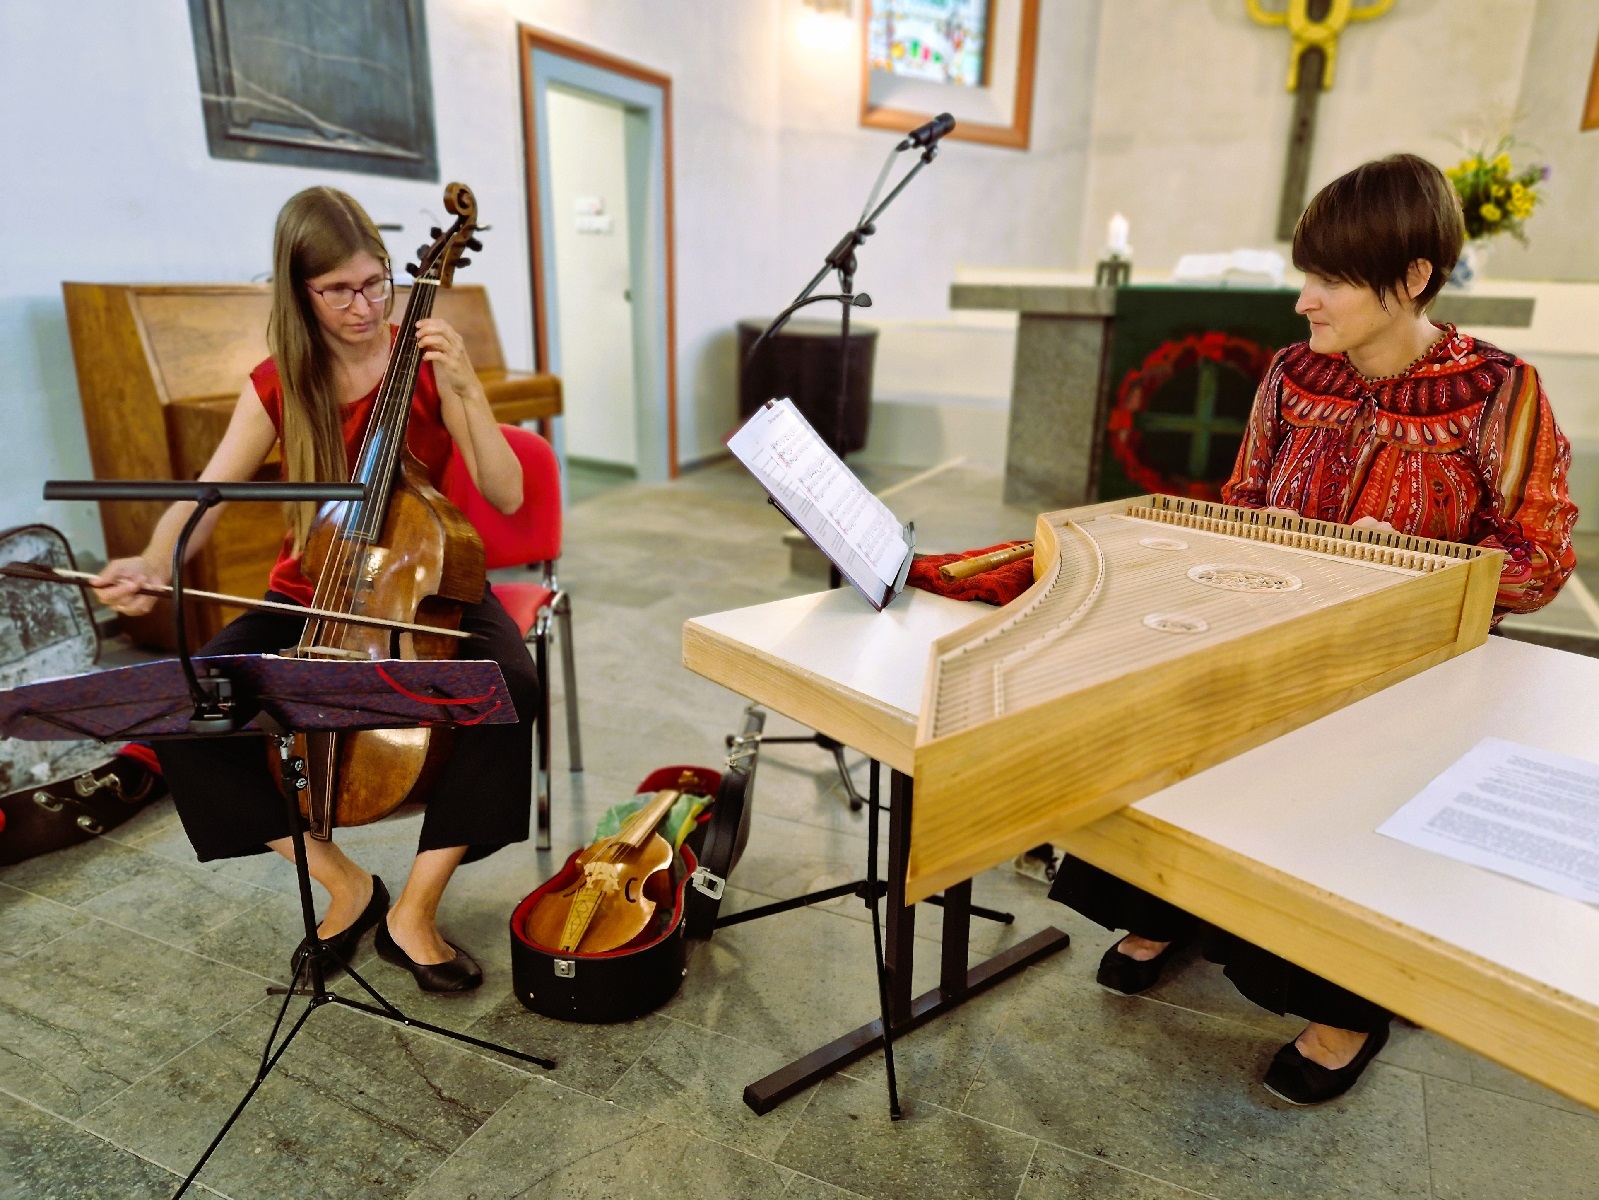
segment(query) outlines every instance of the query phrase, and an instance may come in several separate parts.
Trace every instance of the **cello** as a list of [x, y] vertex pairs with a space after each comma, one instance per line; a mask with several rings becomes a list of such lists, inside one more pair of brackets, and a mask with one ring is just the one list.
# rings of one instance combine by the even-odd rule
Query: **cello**
[[[431, 314], [438, 289], [449, 285], [466, 249], [479, 250], [476, 202], [467, 185], [447, 184], [443, 203], [456, 220], [419, 251], [420, 263], [407, 267], [415, 279], [350, 479], [368, 486], [367, 500], [326, 504], [318, 511], [306, 539], [301, 568], [315, 586], [311, 608], [456, 632], [465, 606], [482, 601], [486, 584], [484, 549], [476, 531], [456, 507], [431, 485], [424, 467], [406, 448], [406, 435], [413, 393], [422, 360], [415, 324]], [[306, 762], [310, 786], [300, 794], [312, 837], [329, 840], [333, 826], [373, 822], [423, 792], [449, 751], [448, 730], [417, 728], [302, 735], [296, 748]], [[311, 616], [297, 645], [284, 653], [299, 657], [367, 660], [454, 658], [459, 637], [364, 625]]]

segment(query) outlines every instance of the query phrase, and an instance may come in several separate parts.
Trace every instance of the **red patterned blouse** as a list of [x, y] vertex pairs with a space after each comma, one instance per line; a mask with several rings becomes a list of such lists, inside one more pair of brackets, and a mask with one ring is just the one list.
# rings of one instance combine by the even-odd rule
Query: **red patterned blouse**
[[1495, 547], [1506, 551], [1495, 613], [1530, 612], [1549, 602], [1576, 565], [1570, 535], [1578, 513], [1567, 492], [1570, 445], [1557, 426], [1535, 369], [1515, 356], [1444, 325], [1445, 337], [1400, 376], [1368, 381], [1341, 354], [1323, 355], [1301, 342], [1278, 351], [1262, 381], [1233, 473], [1222, 492], [1224, 502], [1251, 507], [1282, 507], [1312, 518], [1348, 523], [1369, 516], [1420, 536]]
[[[406, 446], [424, 466], [434, 487], [440, 487], [453, 450], [453, 440], [443, 422], [440, 399], [431, 362], [420, 363], [407, 429]], [[301, 604], [310, 605], [315, 590], [302, 571], [299, 556], [294, 553], [292, 531], [286, 537], [269, 578], [269, 588]], [[375, 386], [370, 393], [340, 409], [349, 470], [353, 471], [379, 389]], [[266, 412], [281, 437], [283, 395], [282, 384], [275, 361], [269, 358], [252, 370], [251, 379]]]

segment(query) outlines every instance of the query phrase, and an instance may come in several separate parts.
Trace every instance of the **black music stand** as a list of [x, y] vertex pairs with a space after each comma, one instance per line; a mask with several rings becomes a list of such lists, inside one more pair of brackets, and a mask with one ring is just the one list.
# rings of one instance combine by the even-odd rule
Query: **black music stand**
[[[292, 751], [295, 733], [406, 727], [433, 724], [515, 723], [517, 716], [498, 665], [488, 660], [331, 661], [244, 654], [191, 659], [184, 630], [181, 570], [189, 538], [208, 508], [228, 500], [366, 501], [364, 484], [46, 483], [45, 499], [189, 499], [197, 503], [174, 548], [173, 605], [179, 658], [24, 686], [0, 693], [0, 735], [30, 740], [224, 737], [266, 733], [275, 743], [292, 841], [307, 953], [296, 955], [290, 986], [267, 991], [285, 997], [266, 1043], [255, 1079], [173, 1196], [183, 1196], [315, 1010], [332, 1003], [552, 1070], [556, 1062], [407, 1016], [348, 965], [345, 972], [375, 1003], [340, 996], [329, 989], [323, 964], [327, 943], [318, 936], [298, 794], [309, 786], [305, 762]], [[279, 1041], [290, 1002], [295, 995], [307, 997], [307, 1005]]]

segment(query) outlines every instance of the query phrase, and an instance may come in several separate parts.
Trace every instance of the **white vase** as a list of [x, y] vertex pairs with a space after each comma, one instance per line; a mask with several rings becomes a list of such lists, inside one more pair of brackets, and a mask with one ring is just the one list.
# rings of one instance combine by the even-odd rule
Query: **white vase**
[[1449, 286], [1461, 289], [1468, 289], [1475, 283], [1483, 279], [1490, 250], [1490, 245], [1487, 239], [1475, 239], [1465, 242], [1458, 261], [1447, 282]]

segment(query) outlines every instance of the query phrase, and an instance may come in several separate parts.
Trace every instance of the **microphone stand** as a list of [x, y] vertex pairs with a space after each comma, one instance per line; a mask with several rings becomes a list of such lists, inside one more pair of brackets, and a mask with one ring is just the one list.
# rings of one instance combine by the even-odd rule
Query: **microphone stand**
[[[937, 157], [939, 134], [929, 138], [918, 161], [874, 209], [873, 204], [898, 152], [916, 147], [909, 138], [891, 150], [858, 222], [827, 255], [823, 266], [789, 306], [777, 315], [752, 346], [742, 367], [746, 372], [753, 361], [756, 348], [777, 332], [798, 308], [815, 301], [834, 299], [841, 301], [841, 335], [843, 340], [838, 391], [834, 416], [832, 449], [843, 459], [845, 412], [849, 380], [850, 324], [851, 308], [869, 306], [870, 298], [853, 290], [857, 264], [856, 250], [876, 231], [876, 220], [919, 172]], [[848, 886], [848, 891], [863, 892], [873, 917], [875, 962], [880, 1002], [880, 1021], [885, 1055], [891, 1117], [897, 1121], [901, 1117], [893, 1055], [893, 1028], [888, 1008], [886, 967], [878, 922], [878, 885], [875, 877], [876, 839], [879, 811], [877, 762], [872, 762], [870, 799], [860, 797], [849, 774], [840, 743], [818, 732], [807, 737], [763, 738], [767, 741], [811, 742], [832, 752], [852, 810], [869, 805], [870, 850], [867, 882]], [[812, 296], [830, 272], [838, 271], [840, 295]], [[1009, 923], [1013, 916], [984, 909], [979, 915]], [[837, 566], [831, 566], [830, 586], [837, 589], [841, 582]], [[823, 897], [823, 893], [801, 898], [798, 902], [812, 902]], [[746, 1088], [746, 1103], [755, 1106]]]
[[[854, 278], [857, 267], [856, 252], [875, 231], [877, 219], [920, 171], [934, 160], [938, 151], [938, 140], [931, 140], [923, 150], [918, 161], [874, 209], [871, 201], [877, 196], [875, 188], [860, 219], [826, 256], [823, 266], [785, 310], [772, 323], [757, 341], [756, 345], [778, 331], [795, 309], [809, 302], [813, 293], [830, 272], [838, 272], [840, 299], [854, 296]], [[833, 448], [842, 459], [844, 442], [843, 420], [847, 397], [851, 308], [857, 306], [853, 300], [841, 305], [841, 335], [843, 339], [839, 385], [835, 411]], [[902, 143], [890, 153], [890, 165], [894, 156], [907, 147]]]

